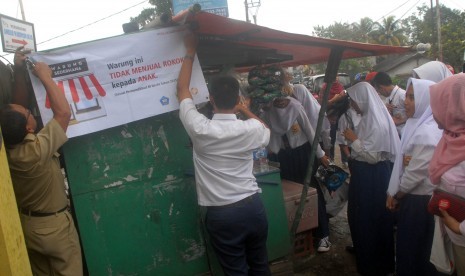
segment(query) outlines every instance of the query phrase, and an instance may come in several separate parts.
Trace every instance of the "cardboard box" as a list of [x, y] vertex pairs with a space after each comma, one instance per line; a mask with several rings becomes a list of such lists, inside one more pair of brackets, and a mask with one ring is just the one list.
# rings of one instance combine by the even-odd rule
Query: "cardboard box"
[[[299, 225], [297, 229], [297, 233], [299, 233], [318, 227], [318, 198], [317, 192], [315, 188], [309, 187], [304, 208], [301, 219]], [[289, 230], [290, 229], [294, 220], [294, 217], [299, 204], [303, 186], [302, 184], [296, 183], [288, 180], [282, 179], [282, 183], [285, 205], [288, 221]]]

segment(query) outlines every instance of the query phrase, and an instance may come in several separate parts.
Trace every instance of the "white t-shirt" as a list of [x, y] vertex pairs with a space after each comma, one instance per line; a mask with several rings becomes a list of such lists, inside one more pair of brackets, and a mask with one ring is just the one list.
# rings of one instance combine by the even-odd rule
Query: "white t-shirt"
[[[441, 176], [441, 180], [440, 187], [451, 193], [455, 194], [462, 197], [465, 197], [465, 161], [461, 162], [447, 171]], [[465, 221], [461, 221], [459, 228], [462, 235], [458, 235], [453, 232], [446, 226], [446, 230], [453, 243], [460, 246], [465, 247]]]
[[266, 146], [270, 138], [270, 131], [259, 121], [254, 119], [244, 120], [238, 120], [235, 114], [215, 114], [211, 120], [198, 112], [191, 98], [186, 98], [180, 104], [180, 118], [193, 144], [193, 158], [195, 170], [196, 184], [199, 206], [220, 206], [233, 203], [261, 191], [253, 174], [253, 158], [252, 154], [255, 149]]
[[[387, 104], [391, 104], [395, 106], [393, 109], [392, 115], [393, 117], [400, 116], [405, 119], [407, 118], [405, 108], [405, 103], [404, 105], [406, 95], [406, 91], [396, 85], [391, 92], [390, 96], [384, 98], [384, 103]], [[396, 128], [400, 136], [405, 125], [406, 124], [396, 125]]]

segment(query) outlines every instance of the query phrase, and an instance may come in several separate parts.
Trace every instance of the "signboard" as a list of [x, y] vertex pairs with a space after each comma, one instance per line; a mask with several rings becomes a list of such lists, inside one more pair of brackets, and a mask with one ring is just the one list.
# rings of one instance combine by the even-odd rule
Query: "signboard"
[[34, 30], [34, 24], [23, 21], [4, 15], [0, 14], [0, 29], [2, 42], [3, 52], [10, 52], [14, 53], [17, 48], [24, 45], [24, 49], [29, 50], [36, 51], [36, 44]]
[[[46, 52], [34, 53], [30, 56], [36, 61], [42, 61], [49, 65], [53, 73], [53, 78], [68, 100], [72, 113], [71, 121], [67, 131], [68, 137], [75, 137], [175, 110], [180, 107], [176, 97], [176, 88], [178, 75], [186, 52], [183, 40], [186, 31], [185, 27], [172, 27], [141, 32], [75, 45]], [[208, 90], [197, 58], [196, 56], [191, 79], [191, 93], [196, 104], [208, 101]], [[44, 123], [48, 122], [53, 116], [45, 89], [37, 77], [30, 75], [40, 112]]]
[[227, 0], [173, 0], [173, 11], [175, 15], [179, 13], [181, 11], [187, 9], [197, 3], [201, 5], [201, 7], [202, 11], [203, 11], [226, 17], [228, 17], [229, 16], [228, 11], [228, 7]]

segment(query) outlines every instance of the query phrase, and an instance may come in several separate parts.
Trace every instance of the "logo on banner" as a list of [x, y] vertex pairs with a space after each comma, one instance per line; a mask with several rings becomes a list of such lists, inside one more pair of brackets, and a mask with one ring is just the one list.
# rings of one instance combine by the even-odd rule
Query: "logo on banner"
[[[100, 98], [105, 96], [106, 92], [101, 85], [93, 73], [89, 70], [87, 61], [84, 57], [80, 59], [77, 59], [49, 65], [52, 71], [52, 77], [57, 81], [57, 85], [66, 96], [69, 102], [71, 102], [70, 106], [72, 113], [70, 124], [73, 124], [106, 116], [106, 112], [103, 103]], [[45, 103], [45, 107], [49, 109], [50, 107], [50, 103], [47, 95]]]
[[165, 96], [164, 96], [160, 99], [160, 103], [164, 106], [168, 105], [169, 103], [169, 98]]

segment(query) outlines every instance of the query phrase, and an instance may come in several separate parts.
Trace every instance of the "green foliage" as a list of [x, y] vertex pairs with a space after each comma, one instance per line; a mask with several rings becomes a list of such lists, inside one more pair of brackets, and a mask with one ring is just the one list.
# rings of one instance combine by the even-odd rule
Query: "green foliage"
[[153, 8], [149, 8], [142, 10], [142, 11], [138, 16], [131, 18], [131, 22], [136, 22], [142, 27], [144, 26], [151, 21], [156, 17], [159, 16], [164, 13], [172, 14], [172, 1], [170, 0], [149, 0], [149, 3], [155, 7]]
[[[431, 8], [424, 3], [413, 13], [408, 18], [396, 20], [393, 16], [384, 18], [382, 22], [375, 22], [366, 17], [359, 20], [361, 22], [347, 23], [335, 23], [327, 27], [321, 26], [314, 27], [313, 35], [326, 38], [346, 40], [360, 42], [399, 46], [406, 45], [415, 45], [419, 43], [431, 43], [431, 50], [424, 54], [433, 60], [438, 58], [437, 29], [436, 7]], [[443, 61], [453, 66], [457, 72], [463, 63], [463, 56], [465, 48], [465, 12], [440, 5], [441, 38], [443, 53]], [[360, 65], [361, 71], [369, 70], [369, 64], [356, 60]], [[346, 72], [350, 72], [351, 68], [356, 68], [355, 64], [347, 64]], [[339, 70], [343, 72], [344, 60]]]
[[405, 44], [407, 40], [399, 20], [395, 20], [395, 16], [390, 16], [383, 19], [383, 23], [374, 22], [374, 26], [373, 30], [369, 35], [373, 40], [379, 44], [389, 45], [394, 46], [400, 46]]

